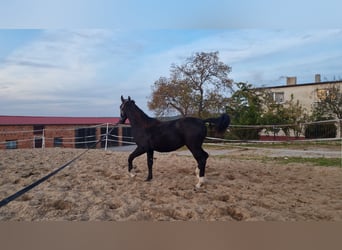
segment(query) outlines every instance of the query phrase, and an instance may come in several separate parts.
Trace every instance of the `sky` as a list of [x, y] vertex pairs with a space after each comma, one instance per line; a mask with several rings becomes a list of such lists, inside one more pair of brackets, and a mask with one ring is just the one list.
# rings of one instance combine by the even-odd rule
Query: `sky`
[[247, 82], [257, 86], [284, 85], [286, 76], [297, 76], [297, 83], [313, 83], [315, 74], [321, 74], [322, 81], [342, 80], [342, 26], [337, 21], [340, 3], [328, 0], [321, 4], [305, 4], [306, 1], [289, 1], [285, 4], [271, 6], [275, 1], [260, 0], [240, 2], [215, 0], [207, 1], [110, 1], [103, 0], [93, 1], [38, 1], [26, 1], [12, 0], [1, 4], [0, 13], [0, 115], [84, 116], [119, 116], [120, 95], [129, 96], [149, 115], [154, 115], [147, 107], [153, 83], [162, 76], [169, 77], [171, 64], [183, 64], [185, 59], [197, 52], [209, 52], [218, 51], [220, 60], [233, 68], [229, 76], [236, 82]]

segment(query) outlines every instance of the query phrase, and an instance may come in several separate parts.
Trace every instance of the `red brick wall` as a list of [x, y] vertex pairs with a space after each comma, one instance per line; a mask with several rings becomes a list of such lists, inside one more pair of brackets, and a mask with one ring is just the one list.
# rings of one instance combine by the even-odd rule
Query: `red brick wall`
[[[34, 148], [34, 139], [37, 138], [43, 137], [43, 133], [41, 132], [34, 134], [33, 127], [35, 126], [31, 125], [7, 125], [5, 126], [0, 126], [0, 149], [6, 149], [6, 141], [11, 140], [17, 140], [17, 149], [28, 148]], [[54, 147], [54, 137], [63, 137], [63, 142], [62, 147], [69, 148], [74, 148], [75, 140], [75, 126], [71, 125], [45, 125], [44, 129], [45, 147]]]
[[34, 144], [33, 137], [34, 139], [33, 132], [33, 126], [27, 125], [20, 126], [16, 126], [12, 125], [14, 126], [0, 126], [0, 149], [5, 149], [6, 147], [6, 143], [4, 142], [11, 140], [17, 140], [17, 148], [32, 148]]
[[[39, 132], [35, 134], [33, 130], [35, 126], [31, 125], [2, 125], [0, 128], [0, 149], [6, 149], [6, 141], [11, 140], [17, 140], [17, 149], [30, 148], [34, 148], [34, 142], [35, 138], [43, 138], [43, 132]], [[44, 130], [45, 148], [54, 147], [54, 138], [59, 137], [63, 139], [62, 148], [75, 148], [75, 129], [87, 127], [92, 125], [44, 125]], [[101, 136], [101, 127], [96, 127], [96, 140], [99, 140]], [[97, 143], [97, 148], [101, 148], [101, 143]], [[119, 128], [119, 134], [122, 135], [122, 130], [123, 129]]]
[[62, 148], [74, 148], [75, 146], [75, 126], [73, 125], [46, 125], [44, 130], [45, 138], [45, 147], [54, 147], [54, 138], [59, 137], [61, 137], [63, 140]]

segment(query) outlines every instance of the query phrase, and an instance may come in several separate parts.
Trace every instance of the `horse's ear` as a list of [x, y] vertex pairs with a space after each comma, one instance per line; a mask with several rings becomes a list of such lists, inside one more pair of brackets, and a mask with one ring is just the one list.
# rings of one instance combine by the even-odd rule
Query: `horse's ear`
[[121, 98], [122, 104], [124, 101], [124, 99], [122, 95], [121, 94]]
[[131, 99], [129, 95], [128, 97], [128, 101], [131, 101]]

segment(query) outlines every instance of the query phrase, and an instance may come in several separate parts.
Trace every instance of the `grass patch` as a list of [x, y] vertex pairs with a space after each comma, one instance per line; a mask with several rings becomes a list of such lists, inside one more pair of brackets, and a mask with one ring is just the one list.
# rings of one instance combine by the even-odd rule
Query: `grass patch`
[[240, 156], [232, 155], [233, 156], [227, 155], [214, 155], [216, 156], [211, 156], [211, 157], [219, 159], [226, 159], [224, 158], [235, 159], [260, 161], [264, 163], [271, 162], [276, 162], [282, 164], [289, 164], [293, 163], [298, 164], [310, 164], [315, 166], [330, 167], [337, 167], [342, 168], [342, 159], [340, 158], [326, 158], [322, 157], [318, 158], [314, 158], [292, 157], [274, 157], [260, 156], [252, 155], [248, 156], [248, 155], [243, 156], [239, 155]]
[[306, 142], [301, 141], [299, 142], [295, 141], [292, 141], [288, 142], [274, 142], [254, 143], [249, 143], [237, 144], [235, 145], [242, 146], [252, 147], [265, 148], [282, 148], [295, 149], [299, 149], [308, 147], [315, 148], [319, 148], [338, 149], [336, 150], [341, 149], [342, 145], [342, 141], [328, 141], [314, 142], [310, 141]]
[[288, 149], [296, 149], [307, 150], [324, 149], [333, 150], [337, 151], [342, 149], [342, 139], [337, 141], [309, 141], [305, 142], [301, 141], [288, 141], [284, 142], [280, 141], [271, 142], [249, 143], [208, 143], [204, 144], [204, 148], [211, 149], [225, 149], [242, 148], [246, 147], [247, 148], [275, 148], [279, 149], [283, 148]]
[[280, 157], [275, 159], [284, 164], [295, 163], [308, 163], [312, 164], [316, 166], [331, 167], [338, 167], [342, 168], [342, 163], [340, 158], [323, 158], [325, 157], [317, 158], [312, 158], [292, 157], [284, 157], [286, 158], [281, 157], [280, 159]]

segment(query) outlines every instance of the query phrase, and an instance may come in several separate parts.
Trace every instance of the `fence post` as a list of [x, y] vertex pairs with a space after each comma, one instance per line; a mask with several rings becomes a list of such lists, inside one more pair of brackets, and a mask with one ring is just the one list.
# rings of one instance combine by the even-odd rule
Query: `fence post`
[[336, 138], [341, 138], [342, 136], [342, 119], [338, 119], [336, 123], [337, 123], [337, 131]]
[[105, 146], [105, 152], [107, 150], [108, 140], [108, 122], [106, 125], [106, 133]]
[[118, 129], [118, 146], [123, 146], [123, 128], [122, 130], [123, 126], [119, 126]]
[[42, 134], [42, 148], [45, 148], [45, 129], [43, 129]]

